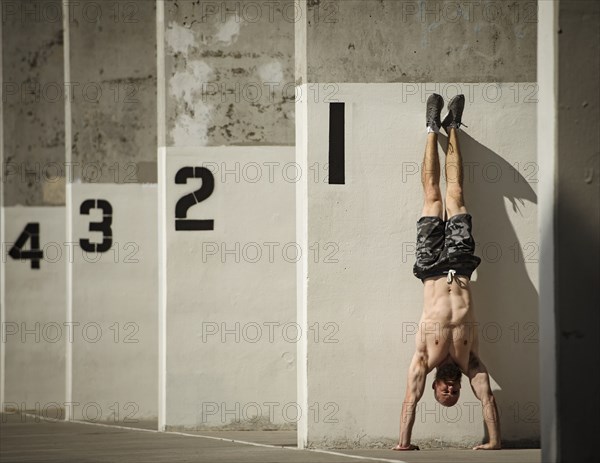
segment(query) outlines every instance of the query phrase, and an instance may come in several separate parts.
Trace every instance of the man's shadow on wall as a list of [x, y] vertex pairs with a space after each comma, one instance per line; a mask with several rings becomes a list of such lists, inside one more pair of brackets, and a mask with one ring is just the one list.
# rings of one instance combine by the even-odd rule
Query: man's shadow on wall
[[[525, 263], [539, 261], [539, 247], [537, 241], [526, 243], [520, 242], [507, 212], [507, 207], [511, 207], [519, 215], [529, 206], [525, 202], [537, 204], [537, 195], [523, 175], [503, 158], [462, 131], [459, 138], [464, 167], [464, 191], [467, 210], [473, 217], [473, 235], [477, 243], [476, 254], [483, 259], [477, 270], [477, 279], [471, 283], [476, 317], [479, 327], [479, 353], [490, 374], [500, 388], [494, 392], [501, 416], [501, 428], [503, 439], [508, 440], [509, 446], [536, 444], [528, 441], [517, 442], [523, 434], [524, 422], [531, 428], [539, 419], [539, 374], [538, 293], [526, 269]], [[531, 163], [524, 171], [533, 181], [535, 165]], [[447, 150], [447, 138], [440, 135], [442, 149]]]

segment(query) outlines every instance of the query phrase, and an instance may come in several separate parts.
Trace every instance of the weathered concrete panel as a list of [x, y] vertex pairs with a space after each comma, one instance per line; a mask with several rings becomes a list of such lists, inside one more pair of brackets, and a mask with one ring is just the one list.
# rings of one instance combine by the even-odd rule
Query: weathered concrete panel
[[[4, 159], [6, 180], [4, 184], [4, 206], [20, 205], [35, 206], [64, 204], [64, 184], [56, 190], [57, 177], [64, 176], [64, 108], [62, 8], [60, 0], [39, 0], [22, 2], [2, 0], [2, 38], [3, 56], [2, 97], [4, 124]], [[48, 199], [44, 187], [53, 189], [52, 199]]]
[[74, 163], [79, 163], [74, 170], [75, 179], [86, 182], [121, 183], [143, 181], [147, 176], [138, 177], [138, 162], [156, 162], [156, 3], [146, 0], [103, 2], [84, 0], [70, 6], [70, 48], [72, 99], [73, 148], [72, 157]]
[[242, 2], [238, 1], [196, 2], [187, 0], [165, 2], [166, 93], [167, 111], [167, 146], [207, 146], [241, 144], [264, 145], [294, 144], [294, 5], [292, 0], [283, 0], [276, 2]]
[[305, 31], [308, 50], [307, 76], [301, 75], [302, 83], [319, 82], [522, 82], [536, 81], [537, 2], [533, 0], [501, 1], [434, 0], [430, 1], [380, 0], [308, 0], [301, 20], [305, 25], [300, 29]]

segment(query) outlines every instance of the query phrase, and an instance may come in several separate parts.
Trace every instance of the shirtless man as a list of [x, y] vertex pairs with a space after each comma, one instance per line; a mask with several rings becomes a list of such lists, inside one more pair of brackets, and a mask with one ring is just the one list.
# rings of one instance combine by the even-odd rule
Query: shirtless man
[[[440, 113], [444, 104], [441, 95], [433, 94], [427, 100], [427, 142], [422, 171], [422, 182], [424, 190], [424, 204], [422, 216], [417, 223], [417, 257], [413, 273], [424, 282], [424, 306], [416, 338], [416, 350], [409, 367], [406, 393], [401, 412], [399, 443], [392, 450], [419, 450], [417, 446], [411, 444], [411, 434], [415, 419], [416, 406], [424, 391], [427, 374], [437, 367], [436, 377], [432, 384], [436, 400], [444, 406], [453, 406], [459, 399], [462, 374], [466, 375], [476, 396], [482, 403], [484, 420], [490, 441], [473, 449], [501, 449], [498, 413], [486, 368], [478, 356], [478, 341], [470, 287], [470, 276], [481, 261], [474, 254], [475, 243], [471, 234], [471, 218], [465, 207], [462, 189], [463, 181], [462, 163], [458, 137], [464, 105], [464, 95], [458, 95], [448, 103], [448, 115], [441, 122]], [[446, 158], [446, 172], [447, 188], [444, 205], [439, 185], [440, 167], [437, 144], [439, 130], [442, 126], [448, 133], [448, 148]]]

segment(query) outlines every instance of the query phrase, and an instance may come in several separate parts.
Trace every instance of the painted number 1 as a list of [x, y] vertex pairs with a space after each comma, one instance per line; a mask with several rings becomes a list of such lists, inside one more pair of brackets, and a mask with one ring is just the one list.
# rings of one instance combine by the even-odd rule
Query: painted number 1
[[345, 184], [345, 103], [341, 102], [330, 103], [329, 134], [329, 184]]
[[183, 167], [176, 173], [175, 180], [175, 184], [187, 184], [188, 179], [201, 179], [202, 183], [199, 189], [182, 197], [177, 201], [175, 209], [175, 227], [176, 231], [197, 231], [214, 230], [214, 220], [197, 220], [187, 219], [187, 213], [188, 209], [210, 197], [214, 190], [215, 183], [213, 175], [209, 169], [202, 167]]

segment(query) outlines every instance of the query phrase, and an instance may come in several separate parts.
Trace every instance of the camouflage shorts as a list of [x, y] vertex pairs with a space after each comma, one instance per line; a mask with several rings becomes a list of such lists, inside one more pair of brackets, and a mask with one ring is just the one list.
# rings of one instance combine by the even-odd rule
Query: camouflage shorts
[[449, 270], [454, 269], [457, 275], [462, 275], [470, 278], [472, 273], [480, 264], [481, 259], [474, 255], [475, 243], [471, 232], [472, 226], [472, 218], [470, 214], [458, 214], [453, 216], [445, 222], [438, 217], [421, 217], [417, 223], [416, 263], [413, 268], [414, 275], [422, 280], [431, 277], [447, 274]]

